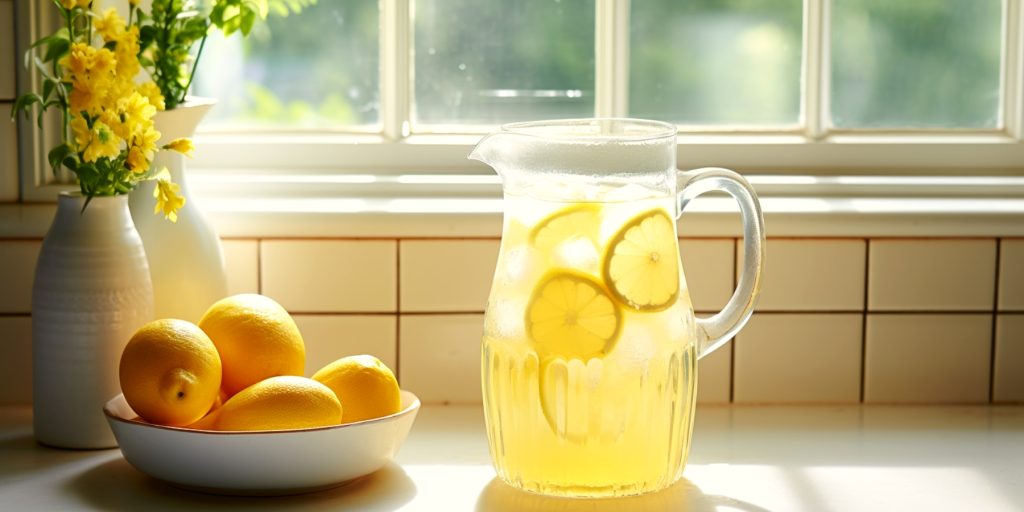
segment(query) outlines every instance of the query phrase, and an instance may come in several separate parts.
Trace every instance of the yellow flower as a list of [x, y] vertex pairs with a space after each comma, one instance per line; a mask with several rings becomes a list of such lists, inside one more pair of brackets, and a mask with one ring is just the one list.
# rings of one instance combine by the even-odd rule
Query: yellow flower
[[177, 212], [185, 203], [185, 198], [180, 195], [180, 185], [171, 182], [169, 174], [165, 168], [156, 177], [156, 186], [153, 194], [157, 201], [153, 214], [163, 213], [166, 219], [176, 223], [177, 217]]
[[119, 155], [121, 150], [120, 145], [122, 141], [106, 124], [99, 120], [94, 122], [90, 132], [90, 140], [84, 150], [83, 160], [87, 162], [94, 162], [103, 157], [113, 158]]
[[192, 157], [194, 152], [194, 146], [190, 138], [178, 138], [163, 146], [163, 149], [173, 150], [185, 155], [185, 156]]
[[101, 48], [96, 50], [91, 63], [91, 66], [88, 71], [94, 80], [107, 79], [112, 79], [112, 76], [105, 76], [117, 70], [117, 60], [115, 54], [107, 48]]
[[77, 0], [77, 5], [80, 7], [85, 8], [89, 7], [92, 3], [93, 0]]
[[69, 9], [67, 10], [73, 9], [76, 5], [76, 0], [60, 0], [61, 5], [66, 9]]
[[115, 135], [122, 139], [128, 139], [131, 134], [129, 130], [129, 125], [123, 122], [123, 117], [115, 110], [104, 108], [100, 114], [99, 119], [110, 128]]
[[138, 6], [140, 2], [140, 0], [129, 0], [130, 5], [133, 6]]
[[79, 115], [73, 115], [73, 116], [70, 122], [70, 127], [74, 136], [76, 145], [80, 150], [89, 144], [91, 137], [91, 132], [85, 119]]
[[93, 27], [102, 37], [105, 42], [109, 42], [121, 38], [125, 32], [126, 28], [125, 22], [118, 14], [116, 9], [112, 7], [106, 10], [102, 15], [97, 15], [93, 22]]
[[139, 93], [146, 97], [151, 105], [152, 105], [159, 111], [165, 110], [165, 103], [164, 98], [159, 88], [154, 81], [147, 81], [138, 86]]
[[127, 167], [135, 174], [141, 174], [147, 172], [150, 166], [150, 161], [146, 157], [145, 153], [138, 146], [131, 146], [129, 150], [126, 162]]
[[114, 70], [116, 66], [116, 60], [113, 53], [107, 49], [103, 48], [97, 50], [82, 43], [74, 43], [71, 48], [69, 54], [59, 62], [68, 72], [72, 87], [69, 100], [71, 113], [85, 111], [97, 116], [105, 105], [107, 95], [114, 83]]
[[139, 49], [139, 26], [133, 25], [123, 32], [117, 37], [115, 50], [116, 52], [117, 66], [116, 70], [119, 77], [123, 80], [132, 82], [139, 71], [140, 67], [137, 56]]
[[96, 93], [90, 88], [88, 83], [75, 81], [69, 97], [70, 110], [74, 113], [84, 112], [94, 112], [98, 110], [102, 101], [102, 96]]
[[141, 134], [152, 126], [152, 119], [156, 112], [156, 108], [150, 104], [149, 100], [138, 92], [133, 91], [126, 97], [119, 97], [117, 100], [117, 109], [121, 116], [129, 134]]
[[69, 71], [72, 76], [84, 76], [87, 72], [91, 65], [95, 49], [85, 43], [76, 42], [71, 45], [70, 50], [67, 55], [60, 60], [60, 65]]
[[151, 122], [144, 128], [142, 132], [134, 137], [131, 144], [138, 147], [146, 156], [146, 158], [151, 160], [156, 149], [156, 143], [159, 139], [161, 135], [160, 132], [154, 129]]

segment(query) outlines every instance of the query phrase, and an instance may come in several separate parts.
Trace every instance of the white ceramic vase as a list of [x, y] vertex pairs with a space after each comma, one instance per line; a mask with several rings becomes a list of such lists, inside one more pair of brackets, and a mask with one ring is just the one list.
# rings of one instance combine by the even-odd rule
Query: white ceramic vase
[[144, 247], [129, 214], [127, 196], [94, 197], [83, 212], [84, 198], [78, 191], [59, 195], [56, 216], [43, 242], [36, 269], [32, 295], [33, 371], [33, 417], [35, 438], [41, 443], [56, 447], [85, 449], [113, 447], [117, 445], [102, 412], [103, 405], [120, 391], [118, 372], [120, 354], [134, 332], [153, 318], [153, 295]]
[[[152, 164], [155, 169], [168, 168], [173, 182], [179, 184], [186, 203], [177, 213], [178, 217], [176, 224], [166, 220], [163, 215], [154, 215], [155, 200], [153, 196], [154, 183], [150, 181], [143, 182], [130, 193], [130, 207], [132, 216], [146, 249], [154, 292], [155, 318], [175, 318], [197, 322], [208, 307], [227, 295], [227, 283], [222, 250], [219, 238], [190, 193], [185, 172], [185, 156], [177, 152], [165, 150], [158, 153]], [[191, 98], [174, 109], [160, 112], [155, 117], [156, 129], [161, 133], [160, 146], [180, 137], [192, 137], [199, 123], [215, 102], [211, 100]]]

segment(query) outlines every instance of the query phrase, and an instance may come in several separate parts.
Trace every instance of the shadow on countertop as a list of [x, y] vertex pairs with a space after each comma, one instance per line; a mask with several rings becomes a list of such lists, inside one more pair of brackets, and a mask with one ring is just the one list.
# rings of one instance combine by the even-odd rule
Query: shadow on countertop
[[695, 484], [684, 478], [664, 490], [646, 495], [620, 498], [588, 499], [548, 497], [519, 490], [507, 485], [498, 478], [494, 478], [481, 492], [476, 505], [476, 512], [532, 512], [537, 511], [578, 512], [643, 512], [659, 510], [670, 510], [674, 512], [716, 512], [722, 508], [742, 512], [768, 512], [767, 509], [742, 501], [723, 496], [706, 495]]
[[77, 495], [86, 503], [98, 509], [113, 511], [134, 511], [143, 510], [155, 512], [189, 510], [322, 510], [394, 511], [412, 500], [417, 491], [414, 483], [398, 465], [390, 463], [377, 472], [342, 486], [322, 491], [295, 495], [271, 497], [242, 497], [207, 494], [180, 489], [142, 474], [120, 456], [88, 469], [68, 484], [68, 490]]

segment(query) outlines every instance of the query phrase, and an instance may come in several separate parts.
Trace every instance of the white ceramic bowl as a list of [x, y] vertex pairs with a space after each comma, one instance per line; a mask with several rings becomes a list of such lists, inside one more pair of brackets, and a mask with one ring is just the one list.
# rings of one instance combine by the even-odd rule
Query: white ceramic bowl
[[270, 495], [301, 493], [338, 486], [378, 470], [393, 459], [410, 430], [420, 406], [418, 398], [409, 391], [401, 391], [403, 410], [393, 415], [345, 425], [288, 431], [238, 432], [202, 431], [155, 425], [142, 422], [120, 394], [104, 406], [104, 412], [126, 460], [145, 474], [180, 487], [221, 494]]

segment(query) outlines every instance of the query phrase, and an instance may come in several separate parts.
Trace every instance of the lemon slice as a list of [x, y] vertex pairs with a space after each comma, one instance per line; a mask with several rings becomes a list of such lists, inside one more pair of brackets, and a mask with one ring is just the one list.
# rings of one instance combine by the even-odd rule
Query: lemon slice
[[576, 359], [584, 361], [594, 357], [602, 357], [612, 349], [621, 329], [621, 311], [600, 282], [586, 275], [566, 270], [555, 270], [539, 282], [534, 291], [525, 313], [525, 325], [529, 336], [533, 341], [538, 354], [542, 359], [548, 357], [560, 357], [567, 360]]
[[533, 246], [542, 251], [549, 251], [562, 243], [575, 239], [586, 239], [597, 245], [600, 228], [600, 205], [593, 203], [577, 203], [557, 211], [540, 221], [530, 233], [530, 242]]
[[658, 311], [666, 308], [674, 302], [678, 294], [679, 285], [678, 264], [678, 244], [672, 219], [663, 210], [657, 209], [638, 215], [625, 224], [612, 239], [604, 256], [602, 265], [604, 278], [613, 296], [621, 302], [637, 310], [646, 311]]

